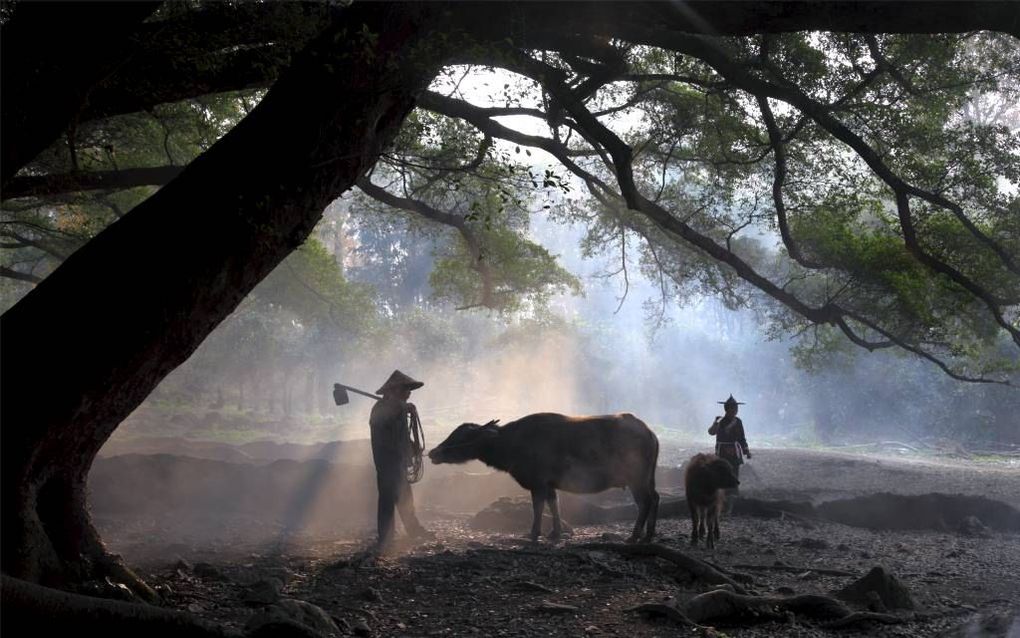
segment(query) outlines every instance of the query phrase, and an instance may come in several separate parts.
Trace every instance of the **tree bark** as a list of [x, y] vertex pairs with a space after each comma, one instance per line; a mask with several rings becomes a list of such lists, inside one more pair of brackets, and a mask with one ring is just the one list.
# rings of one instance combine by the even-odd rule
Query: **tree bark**
[[3, 572], [29, 581], [62, 586], [108, 574], [131, 582], [131, 574], [108, 556], [90, 519], [86, 504], [86, 478], [96, 453], [116, 428], [170, 371], [183, 362], [254, 286], [307, 237], [326, 205], [369, 170], [443, 60], [440, 48], [423, 46], [433, 5], [401, 6], [371, 4], [347, 9], [338, 23], [313, 42], [246, 120], [185, 169], [180, 176], [89, 242], [0, 318], [3, 355], [0, 490]]

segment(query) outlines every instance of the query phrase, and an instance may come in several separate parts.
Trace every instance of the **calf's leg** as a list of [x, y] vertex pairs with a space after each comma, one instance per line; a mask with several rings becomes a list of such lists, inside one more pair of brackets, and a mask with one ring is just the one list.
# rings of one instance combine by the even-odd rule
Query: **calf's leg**
[[699, 508], [688, 496], [688, 504], [691, 516], [692, 525], [691, 528], [691, 545], [696, 545], [698, 540], [699, 514]]
[[719, 508], [718, 503], [714, 503], [707, 508], [706, 517], [709, 520], [705, 521], [707, 529], [706, 546], [710, 549], [714, 549], [716, 536], [715, 531], [718, 527], [718, 520]]

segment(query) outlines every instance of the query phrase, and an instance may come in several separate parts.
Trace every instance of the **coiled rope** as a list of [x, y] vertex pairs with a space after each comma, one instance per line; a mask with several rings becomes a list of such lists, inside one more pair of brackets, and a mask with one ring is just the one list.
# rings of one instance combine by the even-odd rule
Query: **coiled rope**
[[405, 468], [407, 481], [412, 484], [422, 480], [424, 470], [423, 453], [425, 445], [425, 441], [424, 434], [420, 419], [416, 410], [409, 410], [410, 450], [410, 454]]

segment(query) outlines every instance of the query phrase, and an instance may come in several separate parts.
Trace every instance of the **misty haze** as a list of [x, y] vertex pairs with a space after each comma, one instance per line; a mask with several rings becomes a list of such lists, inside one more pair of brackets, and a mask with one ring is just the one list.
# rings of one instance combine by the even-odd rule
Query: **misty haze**
[[[799, 636], [844, 635], [1020, 637], [1020, 23], [1008, 2], [861, 4], [733, 3], [160, 3], [45, 5], [22, 1], [3, 5], [2, 357], [3, 630], [191, 636]], [[33, 42], [59, 34], [64, 43], [30, 54]]]

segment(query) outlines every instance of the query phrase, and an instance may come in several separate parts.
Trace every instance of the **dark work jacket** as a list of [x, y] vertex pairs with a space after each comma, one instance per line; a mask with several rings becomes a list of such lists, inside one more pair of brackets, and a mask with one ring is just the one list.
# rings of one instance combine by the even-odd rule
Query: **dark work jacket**
[[718, 423], [714, 423], [710, 428], [708, 434], [716, 436], [716, 454], [740, 464], [744, 462], [742, 456], [747, 455], [749, 451], [741, 419], [737, 417], [728, 417], [724, 416]]
[[410, 442], [408, 424], [408, 408], [405, 402], [391, 398], [385, 398], [376, 402], [372, 409], [370, 418], [371, 438], [373, 457], [377, 471], [380, 475], [396, 472], [403, 476], [404, 470], [410, 450]]

